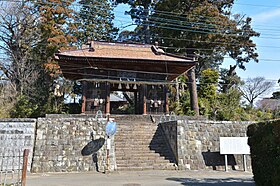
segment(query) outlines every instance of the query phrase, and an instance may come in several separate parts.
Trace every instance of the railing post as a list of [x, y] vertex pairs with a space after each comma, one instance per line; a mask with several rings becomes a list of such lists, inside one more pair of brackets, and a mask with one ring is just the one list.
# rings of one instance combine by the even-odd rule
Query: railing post
[[243, 154], [243, 166], [245, 173], [247, 170], [247, 165], [246, 162], [247, 164], [246, 160], [246, 156], [247, 155]]
[[28, 161], [29, 149], [24, 149], [23, 158], [23, 162], [22, 173], [22, 177], [21, 186], [26, 186], [26, 177], [27, 171]]
[[225, 172], [229, 171], [228, 170], [228, 161], [227, 154], [225, 154]]

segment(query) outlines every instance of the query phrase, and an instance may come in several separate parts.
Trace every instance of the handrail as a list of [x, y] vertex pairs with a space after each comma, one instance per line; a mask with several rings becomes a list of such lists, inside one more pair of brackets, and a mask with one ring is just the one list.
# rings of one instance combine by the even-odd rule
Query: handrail
[[177, 119], [177, 118], [176, 114], [172, 111], [169, 116], [169, 121], [176, 121]]
[[160, 119], [160, 123], [166, 122], [169, 121], [176, 121], [177, 119], [177, 117], [175, 113], [173, 112], [169, 113], [171, 114], [165, 114], [161, 115]]
[[98, 123], [102, 122], [100, 123], [105, 124], [106, 124], [107, 118], [104, 118], [101, 110], [98, 110], [96, 113], [96, 114], [95, 118]]

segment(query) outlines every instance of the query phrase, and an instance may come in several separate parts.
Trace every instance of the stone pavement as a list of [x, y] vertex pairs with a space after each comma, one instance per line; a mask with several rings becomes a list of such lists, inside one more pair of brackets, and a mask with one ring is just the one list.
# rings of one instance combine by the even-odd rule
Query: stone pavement
[[30, 174], [27, 177], [27, 186], [173, 186], [177, 185], [194, 186], [254, 186], [253, 176], [251, 172], [233, 171], [226, 172], [222, 171], [208, 171], [204, 170], [198, 171], [166, 171], [150, 170], [148, 171], [125, 171], [108, 173], [108, 174], [94, 172], [74, 173], [52, 173]]

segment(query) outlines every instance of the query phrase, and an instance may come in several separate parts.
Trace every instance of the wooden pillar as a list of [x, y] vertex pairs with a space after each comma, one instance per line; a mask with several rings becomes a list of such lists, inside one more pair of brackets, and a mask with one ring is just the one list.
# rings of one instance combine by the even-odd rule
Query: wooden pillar
[[147, 85], [142, 85], [143, 99], [143, 115], [147, 115]]
[[81, 113], [85, 113], [86, 109], [86, 99], [87, 87], [87, 83], [88, 82], [84, 81], [82, 83], [82, 89], [83, 87], [82, 94], [82, 102]]
[[138, 107], [137, 111], [138, 109], [138, 114], [144, 114], [142, 113], [143, 111], [143, 97], [144, 93], [143, 95], [143, 89], [142, 85], [139, 85], [139, 89], [137, 90], [139, 90], [138, 95]]
[[24, 149], [23, 159], [22, 174], [22, 184], [20, 185], [25, 186], [26, 186], [26, 177], [27, 173], [28, 161], [29, 149]]
[[108, 82], [105, 83], [106, 94], [106, 98], [105, 113], [106, 115], [110, 115], [110, 83]]
[[164, 111], [166, 115], [169, 115], [169, 109], [168, 94], [168, 89], [167, 85], [164, 85], [164, 90], [163, 88], [164, 94]]
[[192, 110], [194, 110], [196, 116], [200, 115], [199, 114], [199, 108], [198, 103], [197, 90], [196, 83], [195, 72], [195, 68], [193, 68], [189, 70], [188, 73], [189, 84], [188, 84], [190, 95], [190, 102]]

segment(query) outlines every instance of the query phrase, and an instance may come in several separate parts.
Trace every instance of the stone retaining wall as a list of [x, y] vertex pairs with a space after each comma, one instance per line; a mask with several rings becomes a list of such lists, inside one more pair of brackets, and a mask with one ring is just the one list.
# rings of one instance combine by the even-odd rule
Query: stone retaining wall
[[35, 145], [32, 172], [58, 172], [87, 171], [98, 170], [103, 172], [107, 169], [114, 170], [115, 168], [114, 142], [111, 138], [111, 145], [110, 149], [109, 162], [107, 161], [106, 150], [106, 144], [97, 152], [97, 164], [95, 158], [90, 155], [88, 156], [82, 156], [81, 151], [85, 145], [87, 145], [91, 140], [91, 132], [92, 132], [94, 139], [105, 138], [106, 140], [105, 131], [105, 123], [99, 122], [94, 117], [67, 117], [63, 118], [55, 117], [49, 117], [45, 118], [39, 118], [37, 124], [36, 141]]
[[[183, 170], [186, 169], [196, 170], [201, 169], [224, 169], [224, 156], [219, 154], [219, 137], [246, 137], [247, 126], [253, 122], [246, 122], [224, 121], [219, 121], [195, 120], [177, 120], [177, 129], [178, 163], [179, 169]], [[233, 169], [243, 170], [242, 155], [228, 155], [228, 161], [229, 165], [233, 165]], [[247, 169], [251, 169], [251, 161], [249, 156], [247, 154]]]
[[178, 162], [178, 148], [177, 143], [178, 145], [177, 138], [177, 121], [169, 121], [171, 122], [167, 122], [161, 123], [160, 122], [159, 127], [161, 127], [165, 136], [165, 138], [170, 147], [175, 158], [176, 162]]
[[35, 134], [36, 119], [0, 119], [0, 157], [4, 159], [0, 159], [0, 164], [2, 168], [6, 168], [10, 170], [13, 169], [18, 169], [19, 165], [19, 159], [15, 157], [22, 156], [23, 156], [23, 150], [25, 149], [29, 149], [28, 168], [27, 166], [28, 171], [30, 171], [33, 153], [33, 150]]
[[[29, 148], [31, 152], [29, 158], [29, 163], [32, 162], [31, 171], [38, 172], [93, 171], [98, 167], [99, 171], [103, 172], [107, 169], [111, 171], [116, 170], [116, 165], [114, 147], [114, 138], [112, 138], [109, 148], [109, 161], [107, 161], [106, 148], [106, 144], [97, 152], [97, 165], [93, 156], [82, 156], [81, 151], [85, 145], [91, 141], [91, 132], [93, 133], [94, 139], [105, 138], [105, 123], [99, 121], [91, 115], [78, 116], [72, 115], [51, 115], [45, 118], [31, 119], [5, 119], [0, 120], [0, 148], [1, 152], [5, 152], [10, 148]], [[226, 122], [222, 121], [218, 122], [210, 121], [204, 119], [192, 120], [181, 118], [177, 121], [164, 122], [160, 124], [166, 136], [166, 139], [170, 146], [178, 163], [178, 167], [182, 170], [189, 169], [195, 170], [202, 169], [224, 169], [224, 156], [219, 154], [219, 137], [233, 137], [246, 136], [247, 126], [252, 122]], [[242, 169], [242, 155], [228, 156], [229, 164], [233, 165], [237, 169]], [[131, 116], [132, 123], [143, 120], [150, 120], [150, 117], [136, 116]], [[115, 116], [116, 120], [120, 120], [124, 117], [128, 120], [130, 116]], [[247, 158], [247, 168], [251, 169], [250, 157]], [[33, 157], [31, 154], [34, 149]]]

